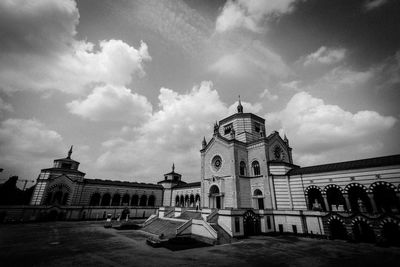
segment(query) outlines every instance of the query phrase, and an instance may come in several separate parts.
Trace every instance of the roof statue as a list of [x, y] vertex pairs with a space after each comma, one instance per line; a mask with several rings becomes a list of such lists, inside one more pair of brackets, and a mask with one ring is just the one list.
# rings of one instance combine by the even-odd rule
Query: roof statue
[[238, 113], [243, 113], [243, 107], [241, 103], [240, 96], [239, 94], [238, 106], [237, 107]]
[[217, 120], [214, 125], [214, 135], [217, 134], [218, 134], [219, 126]]

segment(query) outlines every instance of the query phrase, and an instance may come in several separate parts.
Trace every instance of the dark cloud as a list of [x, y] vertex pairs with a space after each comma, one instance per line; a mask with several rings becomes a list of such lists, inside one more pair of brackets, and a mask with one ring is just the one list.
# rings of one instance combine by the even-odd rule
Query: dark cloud
[[385, 4], [366, 12], [365, 7], [365, 0], [310, 0], [306, 1], [299, 1], [296, 6], [294, 12], [283, 16], [270, 25], [271, 29], [268, 35], [268, 41], [272, 43], [281, 53], [285, 55], [289, 61], [294, 61], [305, 54], [309, 54], [322, 46], [339, 47], [345, 47], [350, 51], [349, 56], [353, 63], [361, 68], [380, 61], [394, 54], [400, 48], [400, 1], [388, 1]]

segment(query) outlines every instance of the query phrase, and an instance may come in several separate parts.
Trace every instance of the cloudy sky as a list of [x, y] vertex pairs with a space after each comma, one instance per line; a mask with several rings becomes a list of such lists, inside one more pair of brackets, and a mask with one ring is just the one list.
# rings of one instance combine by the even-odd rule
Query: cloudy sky
[[52, 167], [52, 159], [65, 157], [70, 145], [74, 145], [73, 158], [81, 162], [81, 169], [90, 178], [151, 182], [156, 182], [170, 169], [173, 162], [186, 181], [198, 181], [200, 176], [200, 150], [202, 138], [211, 139], [213, 123], [233, 113], [240, 94], [246, 112], [252, 112], [265, 118], [267, 133], [276, 130], [290, 138], [295, 163], [302, 166], [380, 156], [400, 153], [400, 16], [400, 2], [396, 0], [243, 0], [236, 1], [196, 0], [177, 1], [139, 0], [24, 1], [0, 1], [0, 165], [4, 169], [0, 179], [17, 174], [23, 179], [35, 179], [41, 168]]

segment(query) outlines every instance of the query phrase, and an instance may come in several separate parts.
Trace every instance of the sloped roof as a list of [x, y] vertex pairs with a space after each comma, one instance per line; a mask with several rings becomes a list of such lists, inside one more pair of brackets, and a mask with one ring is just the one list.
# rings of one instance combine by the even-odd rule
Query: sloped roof
[[84, 175], [86, 174], [78, 170], [68, 169], [63, 168], [59, 168], [51, 167], [53, 168], [49, 168], [41, 169], [41, 171], [51, 171], [65, 173], [71, 173]]
[[174, 189], [183, 188], [195, 187], [199, 187], [201, 186], [201, 182], [192, 182], [194, 183], [190, 183], [178, 185], [173, 187]]
[[400, 165], [400, 155], [392, 155], [390, 156], [380, 157], [364, 159], [351, 161], [334, 163], [321, 165], [312, 166], [293, 169], [287, 173], [289, 175], [310, 174], [315, 173], [330, 172], [346, 170], [367, 168], [388, 166], [395, 165]]
[[132, 187], [151, 188], [161, 189], [164, 188], [160, 185], [153, 184], [147, 183], [130, 182], [126, 181], [109, 180], [93, 179], [84, 179], [84, 183], [89, 184], [108, 185], [121, 186]]

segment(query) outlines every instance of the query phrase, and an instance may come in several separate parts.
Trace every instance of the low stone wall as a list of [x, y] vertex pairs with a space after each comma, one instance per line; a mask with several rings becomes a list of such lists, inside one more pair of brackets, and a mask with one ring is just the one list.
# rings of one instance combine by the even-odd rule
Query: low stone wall
[[146, 218], [153, 214], [156, 214], [158, 207], [135, 207], [129, 206], [125, 207], [117, 206], [119, 207], [83, 206], [33, 206], [27, 205], [25, 206], [0, 206], [0, 223], [24, 222], [35, 221], [60, 220], [102, 220], [107, 218], [107, 216], [111, 214], [112, 219], [116, 219], [120, 217], [128, 211], [129, 211], [129, 218]]

